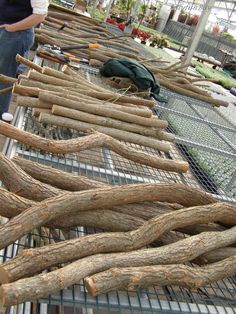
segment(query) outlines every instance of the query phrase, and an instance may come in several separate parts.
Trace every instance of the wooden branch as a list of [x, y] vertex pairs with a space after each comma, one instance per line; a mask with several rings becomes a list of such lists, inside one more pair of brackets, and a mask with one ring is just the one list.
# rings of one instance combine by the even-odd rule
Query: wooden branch
[[34, 200], [39, 201], [56, 195], [63, 192], [63, 191], [46, 184], [42, 183], [39, 181], [34, 179], [26, 173], [18, 166], [9, 160], [7, 157], [0, 153], [0, 179], [6, 188], [18, 195]]
[[107, 209], [96, 209], [98, 210], [83, 211], [78, 214], [72, 215], [67, 217], [63, 216], [56, 219], [49, 223], [51, 227], [56, 228], [61, 228], [63, 229], [80, 226], [98, 228], [102, 229], [106, 231], [110, 231], [115, 232], [122, 231], [126, 232], [127, 231], [133, 230], [141, 226], [146, 221], [141, 218]]
[[[154, 268], [159, 267], [162, 275], [164, 268], [167, 272], [170, 266], [143, 266], [147, 265], [182, 263], [194, 259], [201, 252], [205, 252], [213, 247], [219, 247], [230, 242], [228, 239], [231, 234], [235, 242], [236, 234], [236, 228], [217, 234], [203, 234], [182, 240], [172, 244], [163, 247], [151, 249], [144, 249], [127, 253], [116, 253], [92, 255], [76, 261], [64, 267], [46, 274], [37, 275], [37, 276], [19, 280], [12, 283], [4, 284], [0, 287], [0, 301], [1, 305], [6, 306], [25, 302], [26, 301], [38, 298], [67, 287], [94, 273], [103, 271], [112, 267], [142, 266], [148, 270], [152, 269], [156, 271], [151, 274], [153, 275], [160, 272]], [[19, 265], [12, 263], [18, 259], [16, 258], [0, 266], [1, 268], [1, 278], [4, 283], [11, 278], [13, 279], [10, 274], [16, 272], [16, 267], [19, 267], [17, 276], [21, 275], [20, 270], [26, 267], [26, 262]], [[224, 264], [224, 272], [220, 271], [220, 267], [213, 267], [216, 274], [214, 280], [229, 276], [235, 273], [236, 269], [235, 256], [230, 258], [230, 263]], [[106, 285], [107, 281], [104, 278], [103, 273], [94, 275], [92, 278], [86, 278], [86, 285], [91, 293], [95, 294], [101, 290], [94, 287], [96, 281], [96, 287], [101, 282], [98, 276], [102, 276], [105, 287], [111, 286], [114, 290], [114, 285]], [[66, 246], [61, 243], [56, 244], [34, 249], [38, 251], [45, 251], [48, 247], [63, 246], [65, 251]], [[42, 259], [42, 255], [38, 255], [38, 259], [41, 258], [42, 262], [35, 265], [38, 269], [40, 264], [47, 263], [47, 259]], [[28, 250], [23, 253], [29, 260], [30, 254], [33, 250]], [[119, 281], [115, 280], [114, 276], [111, 276], [113, 284], [116, 286]], [[61, 254], [60, 257], [69, 260], [66, 254]], [[70, 241], [64, 241], [72, 243], [79, 240], [78, 238]], [[170, 282], [167, 284], [174, 284], [173, 280], [170, 276]], [[178, 267], [184, 266], [174, 265], [178, 272]], [[180, 278], [185, 278], [182, 271]], [[106, 273], [113, 274], [109, 269]], [[81, 250], [76, 250], [78, 256]], [[71, 245], [71, 249], [74, 249], [74, 245]], [[58, 262], [54, 257], [54, 263]], [[93, 241], [90, 246], [94, 246]], [[93, 279], [98, 277], [98, 280]], [[31, 274], [25, 273], [29, 276]], [[28, 251], [28, 257], [26, 253]]]
[[167, 171], [184, 172], [188, 171], [188, 163], [180, 161], [176, 161], [162, 158], [139, 151], [128, 146], [104, 134], [97, 132], [87, 136], [80, 138], [68, 140], [58, 140], [60, 141], [46, 139], [36, 135], [26, 132], [6, 123], [0, 121], [0, 134], [13, 138], [25, 144], [41, 150], [48, 151], [57, 154], [64, 154], [72, 152], [77, 152], [96, 147], [100, 147], [104, 146], [110, 149], [124, 157], [136, 162], [150, 166], [155, 168], [162, 169]]
[[[13, 242], [33, 229], [43, 225], [61, 216], [71, 215], [82, 211], [102, 208], [106, 209], [115, 206], [142, 201], [158, 201], [177, 202], [186, 206], [199, 204], [214, 203], [215, 201], [208, 195], [198, 190], [178, 184], [132, 184], [118, 187], [101, 188], [94, 190], [81, 191], [72, 193], [70, 192], [59, 195], [46, 200], [30, 208], [0, 227], [0, 249], [5, 247]], [[185, 213], [184, 209], [171, 213], [162, 216], [172, 217], [172, 226], [178, 228], [189, 224], [189, 220], [198, 223], [212, 222], [219, 221], [231, 225], [236, 223], [236, 207], [223, 203], [219, 203], [200, 208], [199, 207], [197, 216], [194, 215], [195, 212], [191, 208]], [[137, 229], [132, 236], [140, 238], [140, 233], [142, 236], [140, 240], [143, 245], [153, 242], [157, 237], [152, 232], [153, 228], [149, 231], [149, 225], [155, 225], [155, 217], [141, 227], [141, 231]], [[178, 221], [179, 216], [184, 219]], [[214, 215], [211, 213], [214, 209]], [[204, 217], [201, 216], [203, 211]], [[173, 222], [176, 221], [176, 226]]]
[[[41, 83], [37, 81], [26, 80], [22, 79], [20, 82], [20, 85], [17, 91], [21, 94], [21, 89], [20, 91], [21, 86], [35, 87], [40, 89], [43, 90], [58, 92], [62, 95], [66, 96], [67, 98], [80, 100], [81, 102], [81, 98], [85, 100], [85, 102], [87, 102], [101, 106], [105, 108], [112, 108], [126, 112], [136, 115], [142, 116], [148, 118], [152, 116], [152, 113], [150, 109], [144, 106], [141, 108], [137, 106], [130, 104], [128, 107], [128, 104], [124, 104], [112, 103], [106, 102], [105, 104], [101, 101], [94, 98], [77, 93], [73, 91], [67, 92], [69, 91], [58, 86], [47, 84]], [[52, 105], [52, 103], [48, 108], [50, 107], [51, 109]], [[28, 102], [29, 107], [30, 106], [30, 102]], [[39, 95], [39, 90], [37, 90], [37, 91]], [[24, 88], [23, 91], [24, 93]], [[22, 97], [24, 96], [19, 96]]]
[[13, 87], [11, 86], [6, 88], [0, 89], [0, 95], [8, 93], [11, 93], [13, 89]]
[[229, 105], [228, 102], [223, 101], [218, 99], [215, 99], [209, 96], [202, 95], [196, 94], [196, 93], [183, 88], [183, 87], [178, 86], [172, 82], [168, 81], [165, 77], [161, 76], [158, 72], [158, 74], [156, 74], [157, 78], [160, 82], [160, 84], [177, 93], [191, 97], [196, 98], [200, 100], [204, 101], [215, 106], [223, 106], [227, 107]]
[[[46, 225], [55, 228], [67, 228], [80, 225], [102, 228], [102, 229], [114, 231], [125, 231], [134, 229], [139, 226], [146, 220], [165, 214], [176, 208], [175, 204], [167, 204], [159, 202], [144, 202], [140, 204], [138, 203], [119, 206], [112, 208], [113, 212], [124, 214], [124, 216], [117, 216], [116, 213], [111, 213], [110, 210], [102, 210], [103, 215], [95, 211], [81, 212], [78, 214], [71, 215], [65, 219], [64, 215]], [[11, 218], [23, 212], [23, 211], [36, 204], [35, 202], [18, 196], [4, 189], [0, 189], [0, 215], [4, 217]], [[226, 229], [218, 225], [201, 225], [187, 226], [177, 230], [189, 234], [197, 234], [201, 232], [212, 231], [222, 231]], [[166, 244], [173, 243], [180, 238], [175, 239], [173, 235], [164, 233], [166, 234], [159, 239], [162, 243]], [[112, 222], [110, 226], [106, 223], [112, 219], [105, 219], [104, 215], [110, 215], [113, 219], [117, 218], [115, 222]], [[130, 219], [133, 219], [133, 223], [130, 225]], [[179, 204], [177, 208], [182, 208]], [[97, 220], [93, 218], [97, 216]], [[112, 225], [114, 229], [110, 229]], [[31, 168], [30, 164], [29, 168]]]
[[74, 129], [80, 131], [87, 132], [92, 129], [99, 133], [104, 135], [102, 136], [107, 136], [112, 137], [114, 141], [118, 141], [116, 139], [128, 142], [137, 144], [141, 146], [150, 147], [157, 150], [168, 152], [171, 146], [167, 143], [164, 143], [156, 139], [141, 135], [132, 133], [131, 132], [119, 130], [112, 128], [105, 127], [68, 118], [53, 115], [44, 113], [42, 113], [39, 118], [40, 122], [69, 128]]
[[92, 104], [84, 104], [74, 100], [69, 99], [52, 94], [43, 91], [39, 93], [39, 99], [42, 100], [65, 107], [70, 107], [68, 108], [76, 109], [87, 112], [92, 114], [96, 114], [102, 116], [109, 117], [128, 122], [130, 122], [150, 127], [151, 126], [159, 128], [165, 128], [168, 126], [168, 122], [165, 120], [161, 120], [157, 118], [147, 118], [122, 112], [111, 108], [109, 109], [96, 106]]
[[25, 96], [17, 96], [17, 105], [20, 106], [36, 108], [39, 107], [39, 100], [36, 98]]
[[209, 252], [203, 254], [193, 260], [193, 263], [201, 265], [213, 263], [223, 260], [229, 257], [234, 256], [236, 255], [236, 247], [223, 247], [221, 248], [215, 249]]
[[[112, 231], [125, 231], [132, 230], [142, 225], [145, 221], [141, 218], [139, 218], [132, 213], [132, 208], [140, 207], [140, 211], [149, 207], [155, 207], [152, 205], [146, 205], [144, 209], [138, 204], [131, 204], [121, 207], [126, 208], [127, 212], [123, 213], [119, 211], [117, 207], [117, 211], [111, 210], [101, 210], [83, 211], [78, 214], [67, 216], [66, 218], [62, 216], [45, 225], [50, 228], [54, 228], [65, 229], [70, 228], [76, 226], [84, 225], [82, 226], [101, 228], [105, 230]], [[0, 188], [0, 215], [4, 217], [11, 218], [18, 215], [31, 206], [36, 205], [36, 203], [34, 202], [18, 196], [6, 190]], [[181, 239], [181, 237], [175, 233], [170, 232], [165, 234], [154, 244], [169, 244], [177, 241]], [[165, 213], [165, 211], [160, 211], [160, 210], [155, 213], [159, 215]], [[131, 210], [131, 213], [128, 212]]]
[[33, 108], [32, 111], [32, 116], [36, 118], [37, 118], [39, 117], [41, 113], [49, 113], [50, 115], [51, 111], [51, 110], [46, 108], [42, 108], [38, 107], [40, 108]]
[[6, 84], [10, 84], [11, 85], [17, 82], [17, 79], [12, 77], [6, 76], [2, 74], [0, 74], [0, 83]]
[[136, 267], [118, 268], [113, 268], [107, 271], [85, 278], [85, 285], [90, 295], [94, 296], [116, 290], [124, 290], [122, 289], [134, 290], [140, 288], [147, 288], [156, 285], [160, 286], [173, 285], [183, 286], [192, 289], [196, 289], [207, 285], [222, 279], [232, 276], [236, 274], [236, 256], [232, 256], [222, 261], [203, 267], [191, 267], [183, 265], [168, 265]]
[[41, 73], [42, 71], [42, 67], [31, 61], [21, 56], [22, 55], [17, 54], [16, 57], [16, 61], [19, 63], [26, 65], [26, 66], [31, 68]]
[[0, 216], [2, 216], [8, 218], [12, 218], [23, 212], [23, 211], [36, 204], [36, 202], [27, 199], [19, 196], [8, 191], [0, 187]]
[[80, 176], [76, 175], [48, 166], [22, 158], [16, 156], [11, 160], [32, 177], [40, 181], [56, 187], [63, 190], [73, 191], [77, 191], [90, 189], [94, 189], [108, 186], [108, 184], [93, 180], [88, 178], [84, 176]]
[[23, 96], [38, 97], [39, 95], [40, 89], [38, 88], [22, 86], [18, 84], [15, 84], [14, 83], [13, 88], [12, 92]]
[[129, 132], [136, 133], [140, 134], [140, 135], [153, 137], [159, 139], [159, 137], [174, 140], [174, 136], [170, 133], [164, 132], [159, 129], [155, 128], [145, 127], [137, 124], [125, 122], [120, 120], [89, 113], [78, 110], [75, 110], [55, 105], [53, 105], [52, 110], [52, 114], [57, 115], [63, 117], [67, 117], [72, 119], [89, 123], [117, 129]]

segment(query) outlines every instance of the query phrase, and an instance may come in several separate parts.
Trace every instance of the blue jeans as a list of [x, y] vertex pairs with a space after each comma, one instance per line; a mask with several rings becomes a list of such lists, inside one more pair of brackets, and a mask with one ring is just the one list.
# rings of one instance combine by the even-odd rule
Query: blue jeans
[[[34, 36], [33, 29], [29, 29], [21, 31], [15, 32], [8, 32], [4, 29], [0, 29], [0, 74], [7, 75], [7, 76], [16, 77], [17, 71], [19, 65], [15, 59], [17, 54], [23, 56], [29, 51], [33, 44]], [[3, 112], [8, 112], [9, 105], [11, 97], [11, 92], [6, 94], [0, 95], [0, 119], [1, 121], [1, 116]], [[9, 85], [0, 83], [0, 89], [4, 88], [9, 87]]]

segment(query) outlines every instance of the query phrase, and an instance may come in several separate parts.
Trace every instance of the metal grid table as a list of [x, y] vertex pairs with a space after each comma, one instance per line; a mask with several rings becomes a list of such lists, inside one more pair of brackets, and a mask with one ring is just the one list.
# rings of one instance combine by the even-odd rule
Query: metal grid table
[[[112, 184], [121, 184], [143, 182], [178, 182], [204, 189], [219, 198], [234, 202], [232, 195], [231, 186], [235, 187], [234, 174], [227, 182], [228, 188], [224, 185], [217, 187], [217, 191], [213, 191], [213, 184], [208, 178], [203, 185], [203, 180], [199, 180], [202, 174], [194, 158], [190, 159], [186, 152], [189, 148], [198, 149], [211, 155], [218, 154], [223, 158], [235, 163], [235, 152], [234, 147], [228, 144], [222, 148], [214, 145], [222, 136], [214, 134], [207, 143], [201, 142], [201, 138], [192, 138], [197, 135], [195, 129], [191, 134], [189, 126], [185, 126], [186, 121], [190, 121], [191, 125], [198, 125], [199, 131], [205, 126], [207, 131], [211, 130], [211, 124], [197, 114], [196, 110], [202, 113], [208, 111], [217, 116], [217, 112], [206, 104], [194, 104], [191, 100], [163, 90], [164, 94], [171, 97], [167, 107], [157, 104], [154, 110], [160, 117], [167, 118], [170, 124], [170, 131], [177, 133], [176, 145], [172, 144], [172, 148], [169, 154], [157, 152], [150, 149], [132, 144], [128, 144], [165, 158], [178, 159], [186, 159], [190, 161], [191, 169], [187, 174], [177, 174], [158, 170], [129, 161], [106, 149], [94, 149], [79, 153], [62, 156], [55, 156], [35, 151], [13, 141], [8, 141], [5, 148], [5, 153], [10, 157], [16, 154], [28, 159], [53, 166], [69, 172], [83, 175]], [[155, 287], [126, 292], [121, 291], [91, 298], [86, 292], [82, 282], [57, 293], [41, 299], [34, 303], [28, 303], [7, 309], [9, 313], [30, 313], [34, 310], [39, 313], [118, 313], [179, 313], [236, 313], [236, 278], [229, 278], [203, 288], [193, 291], [178, 287]], [[17, 126], [31, 132], [50, 138], [66, 139], [83, 135], [78, 132], [51, 126], [46, 126], [39, 123], [32, 117], [29, 110], [25, 111], [21, 107], [15, 120]], [[33, 247], [37, 238], [44, 239], [44, 235], [31, 233], [6, 249], [1, 251], [0, 256], [2, 263], [15, 255], [25, 247]], [[235, 129], [225, 121], [221, 120], [219, 114], [219, 120], [214, 120], [212, 127], [221, 126], [220, 132], [231, 134]], [[82, 70], [85, 75], [98, 84], [102, 84], [95, 70], [83, 65]], [[92, 228], [77, 227], [73, 232], [78, 236], [99, 231]], [[179, 128], [183, 124], [183, 130]]]

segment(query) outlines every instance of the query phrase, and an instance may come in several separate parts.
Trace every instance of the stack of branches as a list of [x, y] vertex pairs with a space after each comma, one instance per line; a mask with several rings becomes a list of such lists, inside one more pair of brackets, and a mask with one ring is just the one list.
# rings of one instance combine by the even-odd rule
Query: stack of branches
[[[0, 227], [0, 249], [4, 248], [36, 228], [59, 228], [66, 237], [63, 241], [30, 249], [23, 250], [19, 255], [0, 266], [0, 304], [5, 307], [42, 297], [76, 283], [85, 278], [86, 286], [91, 296], [118, 289], [131, 289], [156, 285], [179, 285], [195, 289], [213, 282], [236, 274], [236, 251], [235, 247], [236, 237], [236, 207], [225, 203], [216, 202], [214, 198], [202, 191], [180, 184], [136, 184], [113, 187], [87, 178], [74, 175], [16, 157], [11, 160], [0, 154], [0, 178], [7, 190], [0, 188], [0, 215], [11, 219]], [[80, 225], [104, 228], [105, 232], [66, 240], [69, 228]], [[190, 260], [193, 266], [189, 266]]]
[[37, 38], [40, 43], [54, 44], [60, 46], [75, 44], [99, 43], [103, 45], [113, 46], [109, 48], [102, 46], [95, 50], [87, 48], [88, 49], [72, 50], [72, 52], [88, 59], [91, 65], [100, 66], [105, 62], [111, 58], [117, 58], [124, 57], [132, 59], [146, 65], [150, 71], [152, 71], [161, 84], [163, 86], [177, 93], [197, 99], [208, 103], [214, 106], [228, 106], [228, 102], [227, 102], [213, 98], [210, 93], [203, 89], [201, 84], [198, 84], [202, 81], [214, 81], [214, 80], [203, 78], [198, 75], [187, 71], [189, 64], [180, 65], [181, 61], [169, 66], [163, 68], [163, 67], [153, 65], [153, 61], [163, 62], [161, 60], [155, 59], [146, 59], [139, 55], [138, 51], [133, 48], [127, 47], [127, 43], [122, 38], [122, 42], [118, 39], [113, 39], [101, 40], [99, 37], [103, 36], [103, 32], [98, 31], [98, 34], [93, 34], [94, 38], [85, 37], [87, 38], [78, 38], [81, 36], [74, 37], [79, 31], [79, 26], [71, 25], [70, 24], [60, 32], [57, 31], [58, 27], [66, 21], [59, 19], [64, 17], [58, 14], [56, 20], [55, 17], [51, 17], [50, 12], [43, 28], [37, 30]]
[[147, 59], [141, 56], [139, 50], [131, 47], [129, 38], [126, 38], [127, 35], [119, 36], [115, 36], [103, 26], [94, 25], [94, 20], [91, 19], [85, 20], [71, 13], [71, 11], [67, 12], [66, 14], [59, 11], [56, 12], [49, 9], [48, 15], [42, 26], [38, 29], [36, 29], [36, 39], [41, 44], [47, 44], [56, 45], [61, 47], [65, 46], [91, 44], [98, 43], [101, 47], [96, 49], [75, 49], [69, 50], [73, 53], [89, 60], [91, 66], [101, 66], [103, 62], [111, 58], [117, 58], [124, 57], [134, 59], [141, 62], [146, 62], [149, 64], [153, 63], [151, 62], [166, 63], [158, 58], [153, 58]]
[[[156, 155], [151, 155], [127, 146], [116, 140], [116, 139], [136, 144], [154, 149], [163, 152], [169, 152], [171, 148], [170, 142], [174, 141], [174, 135], [163, 130], [168, 125], [167, 121], [160, 119], [153, 115], [149, 107], [153, 105], [153, 101], [119, 94], [104, 89], [88, 81], [77, 73], [66, 67], [63, 68], [63, 72], [46, 67], [40, 67], [29, 61], [17, 55], [17, 60], [33, 67], [38, 71], [29, 71], [28, 77], [19, 77], [19, 83], [14, 84], [13, 92], [18, 94], [17, 102], [19, 106], [33, 107], [33, 115], [37, 116], [40, 122], [53, 125], [65, 127], [83, 132], [87, 132], [91, 129], [100, 132], [95, 135], [99, 140], [97, 142], [93, 141], [93, 147], [100, 147], [104, 145], [124, 157], [139, 163], [144, 164], [159, 169], [178, 172], [182, 173], [188, 171], [188, 163], [184, 162], [161, 158]], [[8, 128], [2, 128], [5, 133]]]

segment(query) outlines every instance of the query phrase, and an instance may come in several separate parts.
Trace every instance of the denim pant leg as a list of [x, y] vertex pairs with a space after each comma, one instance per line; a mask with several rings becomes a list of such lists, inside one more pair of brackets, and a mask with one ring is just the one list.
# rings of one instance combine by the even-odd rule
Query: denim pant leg
[[[33, 44], [34, 37], [32, 29], [22, 31], [14, 32], [8, 32], [4, 29], [0, 29], [0, 74], [6, 75], [8, 76], [15, 77], [17, 72], [18, 64], [15, 59], [16, 55], [19, 54], [23, 56], [30, 49]], [[6, 94], [0, 95], [0, 120], [2, 113], [9, 111], [8, 110], [11, 96], [11, 92]], [[0, 83], [0, 90], [9, 86], [9, 85]]]

